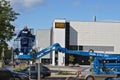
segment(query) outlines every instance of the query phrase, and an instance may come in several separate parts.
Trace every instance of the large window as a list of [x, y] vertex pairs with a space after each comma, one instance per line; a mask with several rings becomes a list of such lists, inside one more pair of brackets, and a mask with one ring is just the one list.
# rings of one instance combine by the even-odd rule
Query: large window
[[55, 28], [65, 28], [65, 23], [56, 22], [55, 24]]
[[74, 45], [70, 45], [69, 48], [71, 50], [83, 50], [83, 46]]
[[78, 50], [78, 46], [76, 45], [72, 45], [71, 47], [70, 45], [70, 50]]

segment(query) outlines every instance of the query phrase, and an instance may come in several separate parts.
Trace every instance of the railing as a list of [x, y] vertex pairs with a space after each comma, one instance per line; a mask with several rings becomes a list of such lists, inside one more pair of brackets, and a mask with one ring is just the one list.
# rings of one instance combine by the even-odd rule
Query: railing
[[[14, 50], [17, 49], [20, 51], [23, 49], [24, 50], [26, 50], [27, 48], [28, 52], [29, 52], [35, 44], [35, 40], [34, 42], [35, 38], [33, 37], [22, 37], [14, 39], [14, 42], [13, 46]], [[21, 39], [23, 39], [26, 38], [28, 39], [28, 46], [22, 47], [21, 44]]]

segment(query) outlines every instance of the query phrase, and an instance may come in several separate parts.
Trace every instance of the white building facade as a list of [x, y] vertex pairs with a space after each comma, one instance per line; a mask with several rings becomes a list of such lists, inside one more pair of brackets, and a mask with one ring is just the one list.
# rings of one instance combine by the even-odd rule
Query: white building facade
[[[39, 47], [43, 47], [43, 48], [55, 43], [59, 43], [61, 46], [71, 50], [81, 50], [85, 51], [94, 50], [94, 52], [98, 52], [107, 53], [107, 54], [112, 53], [119, 54], [120, 52], [120, 22], [90, 22], [72, 21], [68, 21], [64, 19], [55, 19], [52, 26], [52, 29], [49, 30], [48, 33], [49, 34], [43, 34], [48, 32], [44, 32], [38, 31], [37, 36], [39, 37], [37, 38], [36, 39], [37, 43], [35, 44], [39, 46], [40, 44], [41, 46]], [[69, 58], [70, 54], [67, 54], [59, 52], [53, 52], [51, 56], [49, 55], [50, 60], [51, 58], [51, 63], [54, 67], [54, 65], [64, 66], [69, 64]], [[89, 57], [80, 56], [76, 55], [74, 55], [75, 59], [73, 63], [74, 64], [89, 64]], [[50, 38], [48, 39], [46, 39], [46, 37], [48, 37]], [[50, 42], [46, 44], [47, 43], [44, 41]], [[46, 36], [45, 38], [45, 36], [42, 35], [46, 35]], [[38, 39], [40, 40], [37, 40]], [[42, 42], [39, 42], [40, 41]]]
[[[39, 51], [51, 45], [51, 39], [50, 41], [51, 37], [50, 39], [51, 33], [50, 29], [38, 29], [36, 32], [36, 47], [38, 50]], [[46, 54], [48, 55], [43, 56], [41, 60], [42, 63], [45, 64], [50, 64], [51, 62], [51, 54]], [[38, 62], [38, 61], [37, 60], [37, 62]]]
[[[95, 51], [95, 52], [110, 53], [114, 53], [119, 54], [120, 52], [120, 23], [118, 22], [89, 22], [71, 21], [67, 21], [64, 19], [57, 19], [53, 21], [52, 39], [52, 43], [59, 43], [61, 46], [71, 50], [80, 50], [89, 51], [91, 49]], [[54, 61], [57, 61], [57, 65], [62, 66], [69, 64], [69, 54], [66, 54], [57, 52], [53, 52], [52, 57], [52, 65], [55, 65], [56, 62]], [[85, 57], [76, 55], [74, 55], [76, 59], [75, 60], [74, 64], [78, 63], [79, 64], [89, 64], [89, 57]]]
[[[61, 46], [65, 47], [65, 26], [61, 24], [65, 24], [65, 20], [56, 20], [53, 22], [52, 35], [52, 43], [59, 43]], [[60, 52], [53, 52], [52, 57], [52, 64], [53, 66], [56, 65], [64, 66], [65, 64], [65, 54]], [[59, 23], [64, 27], [62, 28], [56, 28], [57, 22], [59, 27]]]

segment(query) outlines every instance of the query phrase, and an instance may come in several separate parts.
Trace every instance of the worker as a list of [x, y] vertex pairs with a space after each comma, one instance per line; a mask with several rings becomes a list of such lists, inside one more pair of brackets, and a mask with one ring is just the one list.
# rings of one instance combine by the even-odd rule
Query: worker
[[28, 29], [26, 25], [23, 30], [20, 31], [17, 37], [18, 38], [20, 38], [21, 49], [21, 53], [22, 52], [26, 54], [28, 53], [29, 43], [30, 39], [29, 39], [32, 35], [30, 31]]

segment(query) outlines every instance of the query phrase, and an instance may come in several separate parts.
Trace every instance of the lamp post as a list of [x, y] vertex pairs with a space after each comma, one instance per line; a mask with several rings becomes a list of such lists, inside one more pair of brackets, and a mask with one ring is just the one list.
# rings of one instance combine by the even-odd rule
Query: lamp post
[[[37, 64], [38, 68], [38, 80], [41, 80], [41, 76], [40, 78], [41, 74], [40, 75], [41, 70], [41, 57], [38, 61], [38, 66]], [[38, 49], [39, 50], [41, 50], [39, 46]]]
[[41, 80], [40, 74], [41, 68], [40, 70], [41, 66], [41, 60], [39, 58], [38, 67], [38, 80]]
[[14, 58], [14, 54], [13, 47], [11, 47], [12, 58], [11, 56], [12, 60], [13, 66], [15, 68]]

